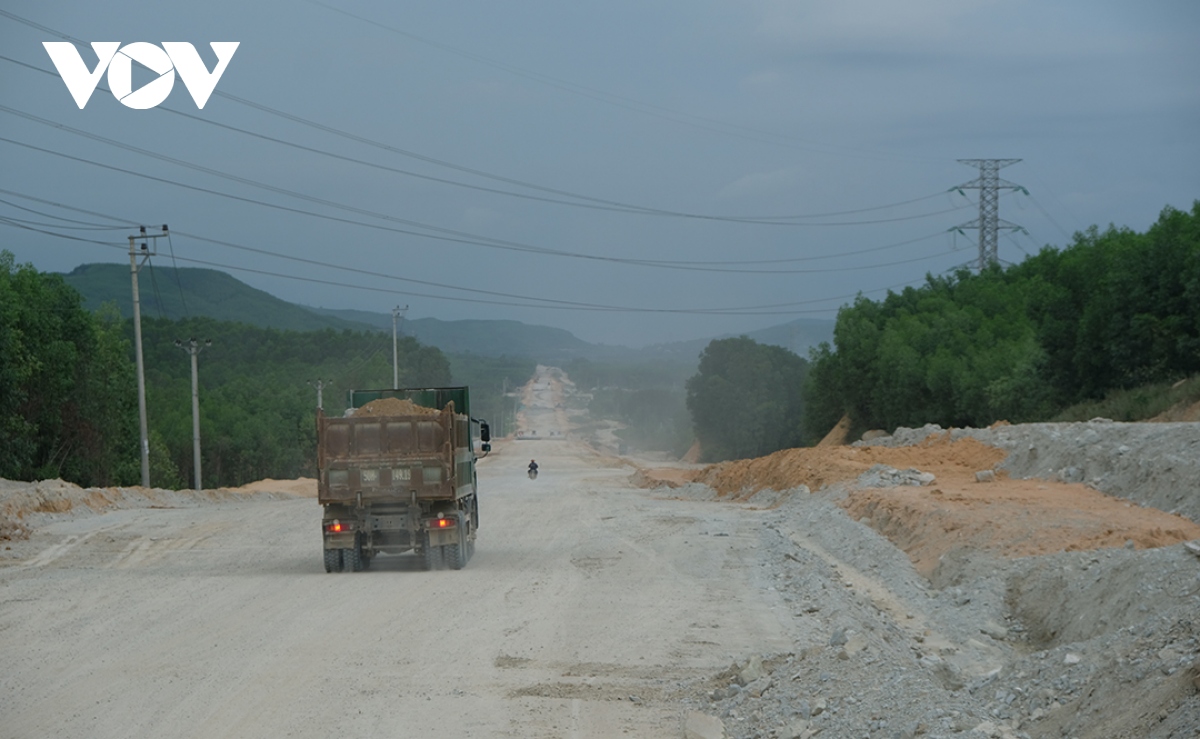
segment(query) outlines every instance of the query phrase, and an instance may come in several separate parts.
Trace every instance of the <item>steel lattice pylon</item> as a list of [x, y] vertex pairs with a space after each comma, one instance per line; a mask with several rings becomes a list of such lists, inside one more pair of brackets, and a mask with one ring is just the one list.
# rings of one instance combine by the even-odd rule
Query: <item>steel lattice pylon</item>
[[979, 216], [976, 220], [959, 225], [957, 229], [977, 228], [979, 232], [978, 244], [979, 250], [978, 270], [982, 271], [986, 266], [998, 262], [998, 230], [1003, 229], [1021, 230], [1021, 226], [1000, 219], [998, 215], [999, 207], [999, 189], [1025, 190], [1020, 186], [1000, 179], [998, 173], [1001, 168], [1022, 161], [1021, 159], [959, 159], [960, 163], [980, 169], [980, 178], [956, 187], [960, 191], [967, 189], [979, 189]]

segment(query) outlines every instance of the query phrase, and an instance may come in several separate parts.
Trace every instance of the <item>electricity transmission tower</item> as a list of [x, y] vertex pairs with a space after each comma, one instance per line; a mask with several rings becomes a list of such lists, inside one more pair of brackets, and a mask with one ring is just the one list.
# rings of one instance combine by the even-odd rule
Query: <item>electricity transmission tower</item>
[[1000, 179], [998, 173], [1001, 168], [1022, 161], [1019, 159], [960, 159], [959, 162], [971, 167], [978, 167], [980, 172], [978, 179], [959, 185], [955, 189], [965, 196], [964, 189], [980, 189], [979, 204], [979, 217], [975, 220], [957, 226], [955, 230], [970, 229], [978, 229], [979, 235], [978, 239], [979, 257], [977, 268], [981, 271], [987, 266], [998, 262], [998, 233], [999, 229], [1024, 230], [1022, 227], [999, 218], [999, 190], [1006, 189], [1017, 190], [1028, 194], [1024, 187]]

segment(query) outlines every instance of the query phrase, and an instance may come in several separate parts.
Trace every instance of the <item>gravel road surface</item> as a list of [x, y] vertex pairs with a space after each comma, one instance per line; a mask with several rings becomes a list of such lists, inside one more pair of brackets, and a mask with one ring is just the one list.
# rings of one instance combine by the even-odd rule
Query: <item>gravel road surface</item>
[[[698, 501], [659, 500], [629, 484], [630, 469], [569, 440], [504, 442], [480, 465], [481, 525], [476, 555], [465, 570], [422, 572], [412, 555], [377, 557], [367, 573], [325, 574], [321, 561], [320, 508], [313, 499], [292, 497], [112, 511], [101, 515], [67, 516], [39, 528], [0, 569], [0, 737], [41, 737], [546, 737], [681, 736], [684, 717], [679, 699], [693, 681], [723, 669], [742, 654], [790, 649], [770, 595], [754, 585], [759, 516], [750, 511]], [[530, 456], [541, 463], [541, 477], [530, 482], [524, 472]], [[552, 413], [536, 420], [543, 436], [556, 429]]]

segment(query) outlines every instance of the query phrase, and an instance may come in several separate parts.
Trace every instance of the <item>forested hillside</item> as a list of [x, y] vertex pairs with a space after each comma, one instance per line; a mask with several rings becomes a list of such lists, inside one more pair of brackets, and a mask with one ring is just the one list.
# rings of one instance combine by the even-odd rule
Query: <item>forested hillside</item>
[[[192, 451], [190, 356], [175, 345], [175, 340], [210, 339], [213, 345], [202, 350], [198, 358], [204, 486], [209, 487], [237, 485], [264, 477], [291, 477], [314, 474], [316, 390], [310, 383], [322, 382], [325, 413], [340, 414], [346, 409], [346, 390], [392, 386], [392, 337], [373, 332], [332, 331], [283, 331], [196, 317], [184, 321], [143, 320], [143, 333], [150, 426], [166, 448], [171, 463], [153, 483], [166, 486], [191, 485]], [[399, 340], [399, 385], [451, 385], [450, 364], [437, 348], [423, 346], [410, 337]]]
[[974, 274], [964, 271], [950, 277], [929, 277], [925, 286], [891, 294], [881, 302], [861, 298], [839, 312], [833, 346], [825, 345], [815, 352], [806, 390], [808, 441], [815, 441], [847, 412], [858, 429], [939, 424], [946, 426], [985, 426], [1002, 419], [1014, 422], [1043, 420], [1072, 404], [1148, 383], [1180, 379], [1200, 372], [1200, 205], [1197, 201], [1190, 213], [1168, 208], [1145, 234], [1117, 228], [1087, 230], [1064, 249], [1047, 248], [1020, 264]]
[[[392, 337], [373, 331], [289, 331], [205, 318], [174, 320], [144, 316], [143, 325], [152, 485], [164, 487], [190, 486], [192, 467], [191, 358], [175, 341], [212, 341], [198, 356], [203, 478], [204, 487], [233, 486], [265, 477], [292, 477], [314, 473], [317, 382], [322, 383], [325, 412], [343, 413], [348, 389], [392, 386]], [[0, 252], [0, 477], [29, 480], [58, 477], [87, 486], [136, 484], [140, 479], [132, 320], [122, 320], [111, 305], [94, 314], [85, 309], [81, 295], [58, 275], [40, 273], [29, 265], [17, 266], [9, 252]], [[505, 376], [514, 387], [526, 381], [533, 365], [523, 360], [457, 360], [459, 376], [452, 375], [450, 360], [439, 350], [404, 336], [398, 344], [400, 386], [441, 386], [464, 380], [480, 384], [473, 392], [476, 407], [501, 409], [500, 392]]]
[[[337, 329], [369, 330], [371, 325], [315, 312], [252, 287], [221, 271], [201, 268], [175, 268], [162, 264], [148, 263], [139, 273], [141, 312], [143, 316], [178, 320], [192, 316], [206, 316], [220, 320], [246, 323], [257, 326], [300, 331], [310, 331], [328, 328]], [[132, 317], [132, 297], [129, 264], [94, 263], [81, 265], [63, 276], [64, 280], [83, 295], [85, 307], [93, 311], [106, 303], [114, 303], [124, 318]]]

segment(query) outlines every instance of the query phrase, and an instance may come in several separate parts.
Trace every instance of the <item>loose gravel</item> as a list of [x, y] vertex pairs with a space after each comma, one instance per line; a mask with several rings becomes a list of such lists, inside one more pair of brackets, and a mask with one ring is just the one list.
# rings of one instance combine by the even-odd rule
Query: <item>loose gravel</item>
[[[1121, 548], [1006, 559], [962, 547], [945, 557], [929, 580], [919, 575], [906, 555], [867, 524], [852, 520], [837, 503], [856, 487], [922, 483], [918, 471], [872, 470], [856, 482], [777, 495], [776, 508], [762, 512], [760, 587], [776, 600], [794, 645], [787, 653], [747, 654], [697, 687], [688, 708], [720, 718], [728, 738], [809, 737], [1091, 737], [1109, 739], [1200, 737], [1200, 559], [1184, 545], [1141, 550]], [[945, 431], [935, 426], [907, 430], [857, 445], [915, 445], [933, 434], [975, 438], [1010, 452], [1002, 467], [1014, 476], [1081, 482], [1145, 506], [1158, 506], [1200, 521], [1200, 424], [1119, 424], [1099, 421], [1083, 424], [1045, 424]], [[687, 497], [713, 498], [712, 491], [695, 483], [672, 491]]]

